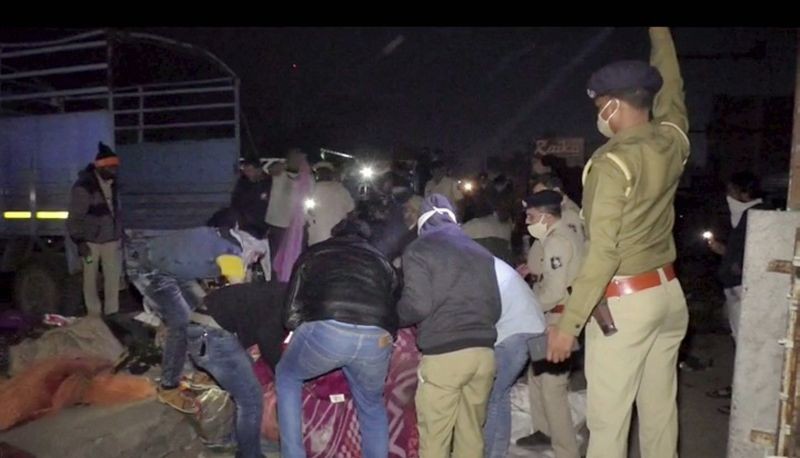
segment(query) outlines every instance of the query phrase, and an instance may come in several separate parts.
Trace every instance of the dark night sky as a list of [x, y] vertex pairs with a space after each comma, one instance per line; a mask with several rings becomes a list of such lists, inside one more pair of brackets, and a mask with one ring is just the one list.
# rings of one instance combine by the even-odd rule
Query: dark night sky
[[[391, 28], [263, 29], [152, 29], [157, 33], [193, 42], [210, 49], [231, 65], [242, 79], [244, 108], [260, 149], [279, 142], [291, 113], [309, 128], [316, 125], [320, 141], [343, 150], [366, 148], [386, 149], [402, 145], [439, 147], [463, 152], [470, 156], [502, 153], [521, 148], [527, 141], [544, 133], [585, 136], [592, 144], [601, 141], [595, 130], [595, 113], [584, 89], [589, 73], [608, 62], [624, 58], [648, 58], [649, 42], [646, 28]], [[681, 28], [673, 30], [680, 55], [700, 57], [721, 54], [723, 59], [685, 59], [682, 63], [694, 129], [703, 130], [710, 107], [712, 93], [750, 95], [790, 95], [793, 91], [795, 35], [793, 29]], [[750, 52], [760, 41], [766, 43], [766, 53], [761, 59], [730, 59], [725, 54]], [[399, 37], [403, 40], [387, 56], [382, 50]]]
[[[139, 29], [202, 46], [222, 58], [242, 80], [242, 105], [260, 154], [275, 154], [277, 149], [298, 138], [345, 151], [387, 150], [401, 146], [441, 148], [462, 152], [471, 158], [521, 149], [530, 140], [545, 133], [586, 137], [591, 147], [602, 140], [595, 130], [595, 111], [585, 92], [585, 83], [592, 71], [611, 61], [626, 58], [648, 59], [649, 42], [646, 28], [322, 28], [155, 28]], [[672, 30], [681, 57], [693, 130], [703, 130], [709, 116], [712, 94], [763, 95], [792, 95], [795, 69], [795, 35], [792, 29], [713, 28], [680, 28]], [[751, 51], [759, 42], [766, 43], [764, 56], [732, 60], [728, 54]], [[302, 126], [291, 134], [290, 124]], [[246, 150], [250, 150], [247, 136], [243, 137]], [[722, 58], [698, 58], [717, 54]], [[1, 41], [10, 41], [5, 32]], [[391, 52], [383, 52], [392, 42]]]

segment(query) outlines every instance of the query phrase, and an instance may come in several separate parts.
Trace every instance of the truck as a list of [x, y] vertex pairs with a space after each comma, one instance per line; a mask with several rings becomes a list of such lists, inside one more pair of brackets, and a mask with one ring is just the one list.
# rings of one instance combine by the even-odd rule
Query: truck
[[17, 308], [33, 313], [79, 314], [82, 308], [81, 263], [65, 228], [71, 188], [79, 172], [94, 159], [99, 141], [108, 145], [120, 156], [119, 187], [122, 225], [126, 229], [169, 230], [203, 225], [216, 210], [228, 205], [237, 174], [240, 151], [240, 80], [220, 58], [198, 46], [147, 33], [105, 29], [84, 32], [49, 41], [0, 43], [0, 272], [13, 272], [13, 302]]

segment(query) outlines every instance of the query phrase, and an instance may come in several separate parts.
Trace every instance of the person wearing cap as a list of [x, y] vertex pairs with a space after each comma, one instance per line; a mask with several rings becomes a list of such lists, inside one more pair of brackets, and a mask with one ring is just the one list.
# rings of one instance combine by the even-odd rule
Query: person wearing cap
[[[544, 190], [553, 190], [559, 192], [563, 197], [561, 208], [561, 224], [576, 232], [584, 243], [586, 239], [584, 223], [580, 215], [581, 208], [563, 191], [564, 187], [563, 182], [558, 176], [552, 173], [546, 173], [532, 178], [531, 183], [531, 189], [533, 194]], [[533, 241], [527, 255], [527, 263], [522, 267], [527, 267], [528, 271], [535, 280], [539, 280], [543, 273], [539, 268], [543, 265], [544, 257], [543, 250], [541, 241], [537, 239]]]
[[325, 241], [331, 237], [331, 229], [350, 214], [355, 208], [355, 203], [350, 193], [340, 180], [338, 174], [330, 162], [319, 162], [313, 168], [317, 179], [310, 197], [305, 203], [306, 215], [308, 226], [308, 242], [309, 246]]
[[285, 305], [285, 327], [293, 332], [288, 345], [276, 368], [276, 388], [278, 399], [278, 416], [281, 438], [281, 456], [288, 458], [304, 458], [302, 391], [304, 382], [342, 367], [356, 407], [361, 436], [361, 448], [363, 457], [387, 457], [389, 453], [389, 427], [384, 394], [385, 383], [395, 336], [398, 330], [397, 297], [399, 277], [387, 258], [368, 242], [371, 230], [369, 224], [357, 219], [345, 219], [335, 226], [330, 239], [312, 246], [298, 260], [292, 273]]
[[162, 357], [162, 373], [159, 388], [159, 400], [177, 409], [189, 413], [195, 410], [193, 402], [179, 387], [187, 356], [188, 330], [194, 311], [200, 306], [203, 294], [197, 280], [224, 278], [231, 284], [243, 283], [247, 278], [247, 271], [244, 259], [253, 259], [250, 246], [244, 247], [241, 233], [235, 229], [197, 227], [169, 232], [154, 237], [131, 240], [129, 250], [132, 262], [136, 264], [135, 272], [130, 272], [132, 281], [140, 287], [145, 298], [145, 304], [166, 324], [167, 334]]
[[[580, 234], [568, 226], [562, 217], [563, 197], [561, 193], [551, 190], [544, 190], [532, 195], [525, 200], [527, 231], [541, 243], [542, 256], [538, 270], [542, 273], [539, 281], [534, 284], [533, 290], [550, 326], [558, 322], [570, 293], [570, 287], [574, 281], [583, 261], [584, 242]], [[568, 399], [570, 360], [557, 363], [535, 361], [531, 366], [528, 379], [529, 393], [535, 433], [518, 441], [517, 445], [528, 446], [552, 445], [556, 458], [576, 458], [580, 457], [575, 429], [572, 421]]]
[[[110, 147], [100, 142], [95, 160], [80, 173], [78, 179], [72, 188], [66, 224], [68, 233], [71, 239], [77, 246], [83, 268], [83, 292], [87, 313], [96, 316], [103, 314], [109, 315], [119, 312], [119, 299], [120, 279], [122, 266], [120, 241], [122, 236], [116, 180], [120, 160]], [[97, 275], [102, 263], [104, 283], [104, 309], [97, 291]]]
[[584, 221], [580, 216], [581, 208], [565, 193], [563, 180], [555, 174], [550, 173], [536, 176], [532, 181], [532, 192], [535, 194], [547, 190], [556, 191], [562, 196], [561, 209], [561, 219], [564, 225], [574, 232], [585, 238]]
[[686, 301], [673, 267], [676, 251], [672, 233], [675, 216], [673, 200], [689, 154], [688, 121], [683, 85], [674, 44], [668, 28], [652, 27], [649, 31], [651, 46], [650, 64], [639, 61], [621, 61], [610, 64], [594, 73], [588, 83], [588, 92], [598, 110], [597, 127], [609, 140], [595, 152], [584, 170], [583, 212], [589, 239], [586, 257], [560, 320], [549, 336], [548, 359], [558, 363], [568, 358], [574, 342], [593, 310], [605, 297], [618, 332], [605, 337], [597, 321], [586, 326], [587, 425], [590, 431], [588, 457], [621, 458], [627, 455], [628, 435], [634, 401], [637, 405], [641, 455], [653, 458], [677, 456], [678, 416], [676, 402], [678, 349], [689, 325]]
[[498, 336], [495, 324], [501, 315], [501, 299], [495, 267], [495, 259], [487, 250], [471, 239], [460, 229], [451, 203], [441, 194], [433, 194], [425, 198], [417, 224], [418, 238], [407, 247], [402, 257], [404, 286], [398, 308], [401, 327], [417, 325], [417, 344], [422, 354], [416, 400], [420, 447], [420, 456], [428, 458], [450, 457], [469, 458], [483, 457], [484, 447], [482, 428], [486, 416], [488, 400], [495, 376], [494, 345]]

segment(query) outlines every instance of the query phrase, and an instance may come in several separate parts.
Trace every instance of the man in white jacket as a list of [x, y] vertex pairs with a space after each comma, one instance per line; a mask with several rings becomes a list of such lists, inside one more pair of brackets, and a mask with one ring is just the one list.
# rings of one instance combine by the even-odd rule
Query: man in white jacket
[[321, 162], [314, 166], [317, 178], [311, 197], [306, 202], [306, 219], [308, 223], [308, 246], [327, 240], [331, 237], [331, 229], [337, 224], [348, 216], [355, 208], [355, 203], [350, 193], [340, 181], [333, 165], [327, 162]]

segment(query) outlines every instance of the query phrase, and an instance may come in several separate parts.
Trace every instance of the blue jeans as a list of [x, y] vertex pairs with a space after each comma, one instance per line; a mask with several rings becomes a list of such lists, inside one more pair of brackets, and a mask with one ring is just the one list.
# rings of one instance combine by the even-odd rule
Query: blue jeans
[[388, 420], [383, 394], [392, 348], [391, 335], [380, 327], [352, 325], [331, 320], [302, 323], [295, 331], [288, 347], [276, 368], [276, 387], [278, 398], [278, 416], [281, 438], [281, 457], [286, 458], [306, 458], [302, 432], [302, 390], [304, 382], [342, 367], [354, 400], [360, 427], [362, 456], [366, 458], [387, 458], [389, 449]]
[[193, 324], [187, 329], [189, 352], [193, 362], [199, 367], [207, 371], [232, 398], [236, 407], [235, 436], [238, 448], [236, 458], [261, 458], [261, 436], [260, 432], [263, 410], [263, 393], [252, 367], [252, 360], [234, 335], [226, 331]]
[[149, 281], [144, 293], [151, 299], [156, 312], [167, 326], [167, 335], [162, 358], [162, 374], [161, 385], [168, 388], [175, 387], [179, 384], [187, 354], [187, 328], [189, 324], [192, 311], [199, 305], [199, 299], [193, 291], [192, 286], [196, 285], [196, 281], [181, 281], [170, 276], [155, 272], [145, 274]]
[[502, 458], [506, 456], [510, 441], [511, 425], [511, 408], [510, 393], [512, 387], [525, 367], [529, 359], [527, 341], [535, 335], [526, 333], [509, 336], [495, 346], [495, 359], [497, 367], [495, 381], [490, 394], [484, 431], [484, 457], [489, 458]]

